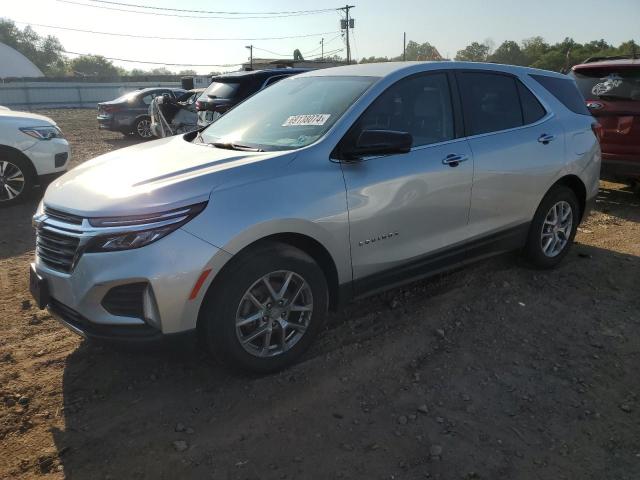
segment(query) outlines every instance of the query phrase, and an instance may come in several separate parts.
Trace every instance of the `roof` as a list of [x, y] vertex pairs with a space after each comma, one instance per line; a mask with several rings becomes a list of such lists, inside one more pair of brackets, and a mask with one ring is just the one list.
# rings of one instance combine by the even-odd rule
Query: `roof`
[[230, 72], [213, 76], [212, 79], [214, 81], [219, 78], [227, 79], [232, 78], [255, 77], [260, 77], [262, 76], [267, 77], [279, 75], [292, 75], [309, 71], [309, 69], [299, 68], [284, 68], [280, 69], [253, 70]]
[[559, 73], [550, 71], [518, 66], [488, 63], [474, 62], [440, 61], [412, 61], [410, 62], [387, 62], [360, 64], [356, 64], [310, 71], [301, 75], [304, 76], [357, 76], [384, 77], [402, 71], [408, 74], [431, 70], [442, 69], [466, 69], [500, 71], [509, 73], [524, 72], [531, 74], [545, 75], [563, 78], [567, 78]]
[[596, 68], [609, 67], [629, 67], [640, 66], [640, 59], [636, 58], [629, 58], [623, 59], [619, 58], [603, 59], [597, 59], [580, 64], [573, 67], [574, 71], [576, 69]]
[[44, 75], [40, 69], [21, 53], [9, 46], [3, 43], [0, 43], [0, 78], [44, 77]]

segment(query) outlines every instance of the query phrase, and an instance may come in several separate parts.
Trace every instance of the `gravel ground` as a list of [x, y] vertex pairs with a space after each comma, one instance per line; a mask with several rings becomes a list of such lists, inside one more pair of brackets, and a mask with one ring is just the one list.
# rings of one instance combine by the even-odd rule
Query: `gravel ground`
[[[346, 478], [363, 479], [640, 479], [640, 294], [640, 201], [624, 185], [603, 182], [595, 213], [581, 226], [576, 243], [560, 269], [541, 272], [525, 267], [515, 254], [503, 255], [465, 269], [351, 304], [331, 317], [326, 330], [300, 364], [280, 374], [263, 377], [237, 376], [215, 365], [189, 344], [174, 344], [157, 350], [123, 351], [90, 345], [59, 326], [48, 314], [33, 307], [28, 291], [27, 266], [33, 255], [34, 238], [29, 220], [38, 200], [0, 212], [0, 478], [14, 479], [38, 477], [92, 479], [308, 479]], [[57, 120], [73, 146], [73, 164], [134, 142], [120, 135], [97, 131], [93, 110], [54, 110], [44, 113]]]

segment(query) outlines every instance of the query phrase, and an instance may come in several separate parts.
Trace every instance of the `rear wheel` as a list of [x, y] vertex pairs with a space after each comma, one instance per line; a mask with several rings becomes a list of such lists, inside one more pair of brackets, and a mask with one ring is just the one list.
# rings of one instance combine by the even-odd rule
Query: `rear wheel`
[[208, 294], [200, 314], [199, 324], [206, 343], [211, 353], [220, 360], [230, 366], [261, 373], [276, 371], [291, 364], [302, 355], [322, 329], [328, 307], [328, 290], [323, 272], [310, 256], [299, 250], [284, 244], [269, 244], [246, 253], [216, 281], [216, 287]]
[[33, 189], [34, 183], [27, 161], [14, 154], [8, 153], [0, 152], [0, 207], [14, 205], [24, 200]]
[[139, 138], [144, 139], [150, 139], [153, 135], [151, 129], [151, 120], [147, 115], [146, 117], [142, 117], [136, 120], [135, 126], [134, 128], [134, 132]]
[[551, 189], [544, 198], [537, 210], [531, 225], [524, 253], [527, 259], [535, 266], [541, 268], [552, 268], [558, 265], [567, 254], [574, 239], [581, 216], [580, 207], [574, 191], [562, 184]]

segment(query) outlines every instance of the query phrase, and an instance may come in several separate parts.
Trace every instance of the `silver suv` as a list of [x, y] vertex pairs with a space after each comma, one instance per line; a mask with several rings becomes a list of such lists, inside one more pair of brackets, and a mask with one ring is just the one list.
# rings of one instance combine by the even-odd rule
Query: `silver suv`
[[354, 297], [360, 297], [503, 251], [520, 249], [534, 266], [554, 268], [567, 253], [579, 223], [588, 212], [598, 189], [600, 150], [590, 117], [573, 80], [552, 72], [500, 65], [449, 62], [411, 63], [354, 65], [311, 72], [291, 77], [249, 98], [204, 130], [118, 150], [84, 163], [52, 183], [34, 217], [38, 248], [31, 272], [31, 289], [40, 307], [48, 307], [67, 327], [84, 336], [104, 339], [149, 340], [183, 332], [196, 332], [213, 354], [236, 366], [262, 372], [277, 370], [299, 358], [322, 329], [327, 311]]

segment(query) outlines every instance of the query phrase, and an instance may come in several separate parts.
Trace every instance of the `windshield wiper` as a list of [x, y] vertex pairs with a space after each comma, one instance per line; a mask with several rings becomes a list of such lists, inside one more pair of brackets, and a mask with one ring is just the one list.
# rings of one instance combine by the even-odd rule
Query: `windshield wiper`
[[228, 142], [214, 142], [209, 144], [217, 148], [225, 149], [242, 151], [257, 152], [264, 152], [264, 150], [259, 148], [249, 146], [236, 143]]

